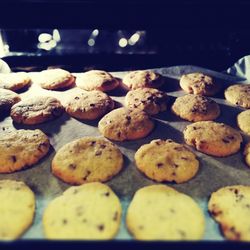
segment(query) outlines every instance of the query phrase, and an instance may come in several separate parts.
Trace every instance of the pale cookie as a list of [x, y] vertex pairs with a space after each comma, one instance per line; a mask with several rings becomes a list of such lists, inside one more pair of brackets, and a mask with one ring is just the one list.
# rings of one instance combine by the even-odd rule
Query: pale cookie
[[245, 159], [246, 164], [250, 167], [250, 142], [248, 143], [247, 143], [244, 149], [244, 152], [243, 152]]
[[216, 119], [220, 114], [220, 108], [218, 104], [216, 102], [209, 98], [203, 96], [191, 94], [189, 94], [177, 98], [172, 106], [172, 110], [175, 114], [183, 119], [187, 120], [191, 122], [203, 121], [212, 120]]
[[17, 73], [0, 73], [0, 88], [8, 89], [14, 91], [20, 90], [21, 89], [30, 85], [31, 81], [30, 77], [29, 77], [28, 73], [23, 72], [19, 72]]
[[210, 96], [214, 95], [219, 92], [220, 88], [219, 84], [210, 76], [206, 75], [202, 73], [189, 73], [191, 74], [186, 74], [181, 76], [180, 83], [181, 88], [186, 92], [192, 94]]
[[85, 184], [77, 187], [71, 187], [64, 192], [63, 194], [52, 201], [45, 210], [43, 217], [43, 224], [45, 236], [49, 239], [72, 240], [106, 240], [114, 238], [118, 231], [120, 226], [122, 209], [119, 199], [111, 189], [106, 185], [97, 182]]
[[136, 70], [138, 71], [134, 71], [127, 73], [123, 79], [123, 83], [128, 89], [132, 89], [133, 90], [139, 88], [146, 88], [144, 87], [151, 88], [158, 88], [162, 86], [164, 82], [163, 76], [159, 74], [150, 70]]
[[237, 152], [240, 150], [240, 146], [242, 141], [242, 137], [240, 133], [236, 130], [229, 126], [223, 123], [218, 123], [210, 121], [200, 121], [202, 122], [197, 122], [187, 126], [184, 131], [184, 138], [187, 144], [195, 147], [197, 150], [207, 154], [215, 156], [222, 157], [228, 156]]
[[0, 211], [0, 240], [14, 240], [18, 238], [29, 228], [33, 221], [35, 210], [35, 196], [31, 189], [22, 182], [11, 180], [0, 180], [0, 198], [1, 202]]
[[184, 240], [199, 240], [203, 238], [205, 227], [205, 219], [202, 211], [192, 198], [169, 187], [164, 185], [154, 185], [140, 188], [135, 194], [132, 201], [129, 206], [126, 218], [126, 223], [129, 230], [134, 237], [139, 240], [177, 240], [175, 241]]
[[244, 132], [249, 135], [250, 135], [250, 110], [245, 110], [247, 111], [244, 111], [238, 114], [237, 119], [237, 123], [239, 128]]
[[250, 84], [237, 84], [229, 87], [225, 90], [225, 99], [229, 102], [235, 105], [237, 105], [244, 108], [250, 108]]
[[65, 70], [58, 68], [54, 69], [51, 69], [45, 70], [39, 73], [39, 77], [38, 82], [41, 86], [42, 88], [50, 90], [59, 90], [61, 89], [70, 87], [74, 85], [75, 83], [75, 77], [69, 72]]
[[6, 112], [9, 112], [11, 107], [16, 103], [20, 101], [21, 99], [19, 95], [12, 91], [11, 90], [3, 89], [0, 88], [0, 115]]
[[167, 109], [167, 103], [168, 97], [166, 93], [156, 89], [150, 88], [137, 88], [139, 89], [132, 90], [128, 92], [125, 98], [125, 106], [131, 109], [137, 108], [146, 112], [151, 115], [154, 115]]
[[173, 181], [177, 183], [185, 182], [189, 180], [196, 175], [199, 168], [199, 163], [194, 154], [188, 149], [183, 145], [176, 143], [171, 140], [162, 140], [158, 139], [152, 141], [148, 144], [143, 145], [139, 148], [135, 154], [135, 160], [137, 168], [145, 174], [149, 178], [159, 182], [166, 181]]
[[114, 176], [118, 174], [122, 168], [123, 164], [123, 156], [119, 149], [114, 144], [110, 142], [105, 139], [96, 137], [86, 137], [76, 140], [65, 145], [60, 149], [57, 152], [52, 161], [52, 170], [53, 174], [65, 182], [77, 185], [82, 184], [88, 182], [93, 182], [97, 181], [104, 182], [110, 179]]
[[50, 146], [49, 140], [47, 136], [41, 131], [37, 129], [35, 130], [25, 130], [21, 129], [16, 131], [5, 131], [0, 134], [0, 173], [10, 173], [24, 168], [29, 167], [36, 163], [43, 157], [48, 153]]
[[29, 125], [42, 123], [53, 119], [60, 116], [63, 113], [64, 109], [60, 102], [60, 101], [53, 97], [35, 97], [25, 100], [23, 100], [12, 106], [11, 111], [11, 117], [15, 122]]
[[70, 115], [76, 118], [80, 119], [93, 120], [98, 118], [102, 116], [114, 108], [114, 103], [112, 99], [106, 94], [100, 91], [94, 90], [95, 91], [90, 91], [82, 92], [71, 97], [68, 101], [66, 105], [66, 112]]
[[249, 219], [250, 215], [250, 186], [234, 185], [236, 186], [229, 186], [221, 188], [212, 194], [208, 204], [208, 209], [211, 214], [215, 220], [219, 223], [221, 230], [226, 238], [230, 240], [245, 241], [250, 241], [250, 223]]
[[108, 138], [112, 140], [121, 141], [130, 140], [134, 140], [145, 137], [152, 131], [154, 127], [154, 123], [145, 112], [137, 109], [132, 110], [124, 108], [120, 108], [114, 110], [107, 114], [99, 121], [98, 128], [101, 134]]
[[89, 71], [78, 75], [76, 81], [77, 86], [83, 89], [88, 91], [95, 90], [99, 90], [105, 92], [110, 91], [114, 89], [120, 85], [119, 80], [114, 77], [109, 73], [105, 71], [97, 70], [91, 70]]

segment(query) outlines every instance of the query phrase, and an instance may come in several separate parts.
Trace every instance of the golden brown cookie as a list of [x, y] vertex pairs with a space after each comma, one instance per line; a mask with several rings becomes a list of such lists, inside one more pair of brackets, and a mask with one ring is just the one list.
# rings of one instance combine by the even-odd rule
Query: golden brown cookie
[[0, 173], [10, 173], [24, 168], [29, 167], [36, 163], [48, 153], [50, 146], [49, 140], [47, 136], [41, 131], [37, 129], [35, 130], [21, 130], [14, 131], [8, 131], [0, 132]]
[[0, 180], [0, 198], [1, 202], [0, 211], [0, 240], [14, 240], [20, 237], [29, 227], [32, 223], [35, 211], [35, 196], [31, 189], [22, 182], [18, 181], [10, 180]]
[[163, 77], [159, 74], [150, 70], [136, 70], [138, 71], [134, 71], [130, 72], [124, 76], [123, 80], [123, 84], [129, 89], [133, 89], [132, 90], [139, 88], [146, 88], [144, 87], [151, 88], [158, 88], [163, 85], [164, 81]]
[[52, 162], [52, 170], [53, 174], [62, 180], [68, 183], [77, 185], [82, 184], [88, 182], [93, 182], [97, 181], [104, 182], [110, 179], [114, 176], [118, 174], [122, 168], [123, 164], [123, 157], [120, 151], [114, 144], [107, 140], [102, 138], [94, 137], [83, 137], [83, 138], [76, 140], [65, 145], [60, 149], [57, 152]]
[[114, 77], [109, 73], [105, 71], [97, 70], [91, 70], [89, 71], [78, 75], [76, 81], [77, 86], [83, 89], [88, 91], [95, 90], [99, 90], [105, 92], [112, 90], [119, 86], [119, 80]]
[[146, 112], [151, 115], [153, 115], [166, 110], [167, 108], [167, 103], [168, 97], [166, 93], [156, 89], [150, 88], [137, 88], [139, 89], [132, 90], [128, 92], [125, 98], [125, 103], [126, 107], [132, 109], [137, 108]]
[[12, 106], [11, 111], [11, 116], [14, 121], [18, 123], [21, 123], [29, 125], [42, 123], [53, 119], [60, 116], [63, 113], [64, 109], [60, 102], [60, 101], [53, 97], [42, 97], [37, 96], [39, 97], [35, 97], [25, 100], [23, 100]]
[[102, 116], [114, 108], [114, 103], [112, 99], [106, 94], [100, 91], [94, 90], [92, 91], [88, 91], [82, 92], [71, 97], [68, 101], [66, 105], [66, 112], [72, 116], [79, 119], [93, 120], [98, 118]]
[[54, 69], [51, 69], [45, 70], [39, 73], [39, 78], [38, 82], [41, 86], [42, 88], [50, 90], [57, 90], [70, 87], [74, 85], [75, 83], [75, 77], [69, 72], [65, 70], [58, 68]]
[[228, 156], [237, 152], [240, 150], [240, 146], [242, 141], [242, 137], [240, 133], [236, 130], [229, 126], [223, 123], [218, 123], [210, 121], [200, 121], [202, 122], [197, 122], [187, 126], [184, 131], [184, 138], [187, 144], [195, 147], [197, 150], [207, 154], [215, 156], [222, 157]]
[[13, 105], [21, 100], [20, 96], [14, 92], [10, 90], [0, 88], [0, 116], [4, 113], [9, 112], [11, 108]]
[[173, 181], [177, 183], [185, 182], [189, 180], [195, 176], [199, 168], [199, 163], [194, 154], [188, 149], [184, 146], [171, 140], [162, 140], [158, 139], [152, 141], [148, 144], [143, 145], [139, 148], [135, 154], [135, 160], [137, 168], [145, 174], [149, 178], [159, 182], [166, 181]]
[[183, 119], [193, 122], [201, 121], [212, 120], [216, 119], [220, 114], [220, 108], [218, 104], [216, 102], [209, 98], [203, 96], [191, 94], [189, 94], [177, 98], [174, 103], [172, 107], [172, 110], [175, 114]]
[[154, 127], [154, 123], [145, 112], [138, 109], [133, 109], [135, 110], [124, 108], [120, 108], [114, 110], [107, 114], [99, 121], [98, 128], [101, 134], [108, 138], [112, 140], [121, 141], [130, 140], [134, 140], [145, 137], [152, 131]]
[[16, 91], [21, 89], [30, 85], [31, 81], [30, 77], [29, 77], [28, 73], [22, 72], [18, 72], [16, 73], [0, 73], [0, 88], [9, 89], [9, 90]]
[[136, 192], [131, 203], [130, 204], [127, 212], [126, 223], [129, 230], [134, 237], [139, 240], [173, 240], [177, 241], [184, 240], [199, 240], [203, 237], [205, 229], [205, 218], [202, 211], [195, 201], [191, 197], [179, 192], [172, 188], [164, 185], [151, 185], [140, 189]]
[[244, 150], [243, 154], [244, 154], [246, 164], [250, 167], [250, 142], [246, 144]]
[[245, 110], [247, 111], [244, 111], [239, 114], [238, 113], [237, 119], [237, 123], [239, 128], [244, 132], [249, 135], [250, 135], [250, 110]]
[[101, 183], [96, 182], [86, 184], [76, 187], [71, 187], [65, 191], [62, 195], [54, 199], [45, 210], [43, 217], [43, 225], [46, 238], [50, 239], [65, 240], [106, 240], [114, 238], [119, 229], [121, 220], [122, 208], [119, 199], [115, 194], [108, 186]]
[[219, 84], [211, 76], [205, 75], [206, 74], [195, 72], [197, 73], [193, 73], [182, 75], [180, 81], [180, 85], [183, 90], [188, 93], [193, 94], [199, 95], [210, 96], [214, 95], [219, 92], [220, 88]]
[[211, 214], [215, 220], [219, 223], [221, 230], [226, 238], [230, 240], [245, 241], [250, 241], [250, 223], [249, 219], [250, 213], [250, 186], [234, 185], [236, 186], [229, 186], [221, 188], [215, 192], [213, 192], [209, 200], [208, 209]]
[[237, 105], [244, 108], [250, 108], [250, 84], [236, 84], [229, 87], [225, 90], [225, 97], [227, 101], [235, 105]]

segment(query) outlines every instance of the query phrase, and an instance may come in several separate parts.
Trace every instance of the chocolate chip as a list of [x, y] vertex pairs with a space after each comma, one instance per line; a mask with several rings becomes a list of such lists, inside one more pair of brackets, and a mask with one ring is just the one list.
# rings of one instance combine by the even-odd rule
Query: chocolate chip
[[157, 167], [160, 168], [165, 164], [162, 163], [157, 163]]
[[104, 195], [108, 197], [110, 194], [111, 193], [108, 192], [104, 193]]
[[105, 225], [101, 224], [97, 226], [98, 228], [98, 230], [103, 231], [104, 230], [104, 226]]
[[100, 146], [101, 150], [102, 149], [106, 148], [106, 145], [102, 144]]
[[187, 157], [181, 157], [181, 159], [185, 160], [189, 160], [188, 159]]
[[180, 165], [173, 163], [172, 167], [176, 168], [180, 167], [178, 166]]
[[91, 104], [88, 106], [92, 107], [95, 107], [95, 104]]
[[102, 155], [102, 151], [100, 150], [99, 150], [95, 152], [95, 156], [97, 156]]
[[117, 221], [118, 217], [118, 213], [117, 210], [114, 214], [113, 219], [113, 221]]
[[68, 165], [68, 168], [72, 169], [70, 170], [75, 170], [77, 166], [78, 165], [72, 163]]
[[96, 141], [91, 141], [90, 144], [90, 146], [94, 146], [96, 143]]
[[16, 156], [12, 155], [14, 156], [11, 156], [11, 160], [15, 163], [17, 160]]
[[68, 220], [67, 219], [63, 219], [62, 222], [64, 225], [68, 223]]
[[237, 196], [239, 192], [238, 189], [235, 189], [234, 192]]
[[77, 100], [81, 99], [78, 97], [73, 98], [76, 100]]
[[174, 150], [178, 151], [182, 151], [184, 149], [181, 147], [174, 147]]
[[91, 173], [91, 171], [87, 170], [86, 174], [85, 175], [82, 179], [85, 181], [86, 181], [88, 177]]

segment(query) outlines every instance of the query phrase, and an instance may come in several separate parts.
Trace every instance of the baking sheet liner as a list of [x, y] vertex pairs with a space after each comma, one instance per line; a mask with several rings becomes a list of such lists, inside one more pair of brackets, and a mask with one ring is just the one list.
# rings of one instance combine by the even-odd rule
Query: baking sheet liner
[[[153, 69], [166, 77], [166, 83], [163, 88], [170, 95], [167, 111], [154, 116], [156, 127], [150, 135], [140, 140], [124, 142], [114, 142], [118, 146], [124, 155], [125, 162], [123, 170], [116, 176], [112, 180], [107, 183], [119, 197], [122, 203], [123, 213], [121, 227], [115, 239], [133, 239], [126, 229], [125, 218], [127, 208], [136, 190], [142, 187], [157, 183], [147, 178], [137, 170], [134, 164], [134, 153], [140, 146], [154, 139], [172, 139], [179, 143], [184, 143], [182, 130], [190, 123], [179, 118], [171, 113], [170, 107], [176, 96], [185, 95], [179, 86], [179, 79], [182, 74], [193, 72], [203, 72], [215, 77], [224, 85], [236, 83], [245, 80], [242, 78], [236, 77], [194, 66], [177, 66], [175, 67]], [[30, 126], [14, 124], [10, 117], [0, 120], [0, 137], [3, 132], [2, 127], [6, 129], [32, 129], [39, 128], [50, 137], [51, 148], [48, 155], [42, 159], [39, 163], [30, 168], [11, 174], [0, 174], [0, 179], [11, 179], [24, 181], [34, 192], [36, 196], [36, 211], [33, 225], [27, 231], [22, 237], [24, 239], [43, 239], [42, 216], [44, 209], [51, 200], [60, 195], [70, 186], [64, 183], [52, 175], [50, 171], [50, 167], [51, 161], [57, 150], [65, 144], [75, 139], [85, 136], [101, 136], [97, 127], [99, 121], [80, 121], [71, 117], [65, 113], [57, 119], [43, 124]], [[190, 196], [196, 200], [201, 207], [206, 217], [206, 226], [204, 240], [223, 240], [218, 226], [210, 216], [207, 211], [207, 204], [209, 196], [212, 192], [223, 186], [239, 184], [250, 185], [250, 170], [244, 162], [242, 153], [243, 145], [239, 153], [224, 158], [214, 157], [203, 154], [190, 147], [197, 156], [200, 163], [200, 168], [197, 175], [189, 181], [183, 184], [165, 183]], [[76, 88], [63, 91], [52, 91], [41, 89], [37, 83], [37, 73], [30, 73], [33, 83], [29, 89], [20, 95], [24, 99], [34, 96], [46, 95], [56, 97], [64, 104], [69, 96], [80, 90]], [[223, 92], [212, 98], [221, 105], [221, 115], [216, 121], [225, 123], [237, 129], [236, 116], [242, 109], [231, 105], [223, 99]], [[112, 98], [116, 101], [117, 106], [122, 105], [125, 93], [123, 91], [115, 90], [109, 93]], [[127, 73], [125, 72], [112, 72], [114, 76], [121, 78]], [[242, 134], [244, 138], [243, 146], [250, 138]]]

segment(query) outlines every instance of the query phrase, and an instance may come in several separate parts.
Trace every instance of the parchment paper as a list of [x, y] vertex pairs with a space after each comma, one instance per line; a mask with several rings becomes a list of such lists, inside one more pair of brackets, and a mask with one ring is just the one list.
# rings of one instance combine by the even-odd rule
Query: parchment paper
[[[117, 239], [132, 239], [126, 228], [125, 221], [126, 210], [136, 190], [147, 185], [156, 184], [156, 182], [152, 181], [147, 178], [137, 170], [134, 164], [134, 153], [140, 146], [153, 140], [158, 138], [165, 139], [172, 139], [179, 143], [184, 143], [183, 134], [182, 132], [186, 125], [191, 124], [170, 113], [170, 107], [176, 96], [184, 95], [184, 93], [179, 87], [179, 79], [181, 74], [198, 71], [209, 74], [217, 78], [224, 86], [244, 80], [244, 79], [193, 66], [179, 66], [167, 68], [153, 69], [166, 77], [166, 83], [163, 88], [170, 96], [167, 111], [155, 116], [156, 126], [152, 133], [144, 139], [134, 141], [122, 142], [115, 142], [119, 147], [124, 155], [125, 163], [122, 172], [107, 183], [119, 197], [121, 201], [123, 209], [123, 219]], [[50, 171], [50, 163], [57, 150], [65, 144], [75, 139], [85, 136], [101, 136], [97, 128], [98, 121], [93, 121], [89, 122], [76, 120], [65, 113], [58, 119], [40, 125], [32, 126], [14, 124], [9, 116], [0, 122], [0, 137], [3, 132], [2, 127], [9, 129], [22, 129], [20, 128], [33, 129], [38, 128], [45, 132], [50, 138], [51, 148], [49, 154], [38, 163], [31, 168], [11, 174], [0, 174], [0, 179], [11, 179], [24, 181], [35, 192], [36, 198], [36, 212], [33, 224], [22, 237], [24, 239], [39, 239], [44, 238], [42, 226], [42, 214], [49, 201], [63, 193], [69, 186], [52, 175]], [[204, 239], [209, 240], [223, 240], [218, 226], [210, 216], [207, 211], [207, 202], [210, 194], [214, 191], [221, 187], [229, 185], [241, 184], [250, 185], [250, 170], [244, 162], [242, 152], [243, 146], [240, 152], [231, 156], [223, 158], [209, 156], [201, 153], [190, 147], [198, 157], [200, 164], [200, 169], [196, 177], [183, 184], [165, 183], [175, 188], [180, 191], [189, 195], [197, 201], [203, 210], [206, 217], [206, 227]], [[63, 104], [70, 95], [80, 90], [75, 88], [64, 91], [50, 91], [42, 89], [36, 84], [37, 73], [30, 73], [34, 82], [29, 89], [20, 95], [24, 99], [33, 96], [46, 95], [57, 97]], [[223, 99], [223, 92], [214, 98], [220, 105], [222, 114], [216, 121], [223, 122], [237, 129], [236, 116], [242, 109], [231, 105]], [[125, 93], [114, 89], [110, 94], [118, 106], [122, 105]], [[122, 78], [126, 72], [113, 72], [114, 76]], [[243, 134], [244, 142], [249, 141], [248, 137]]]

